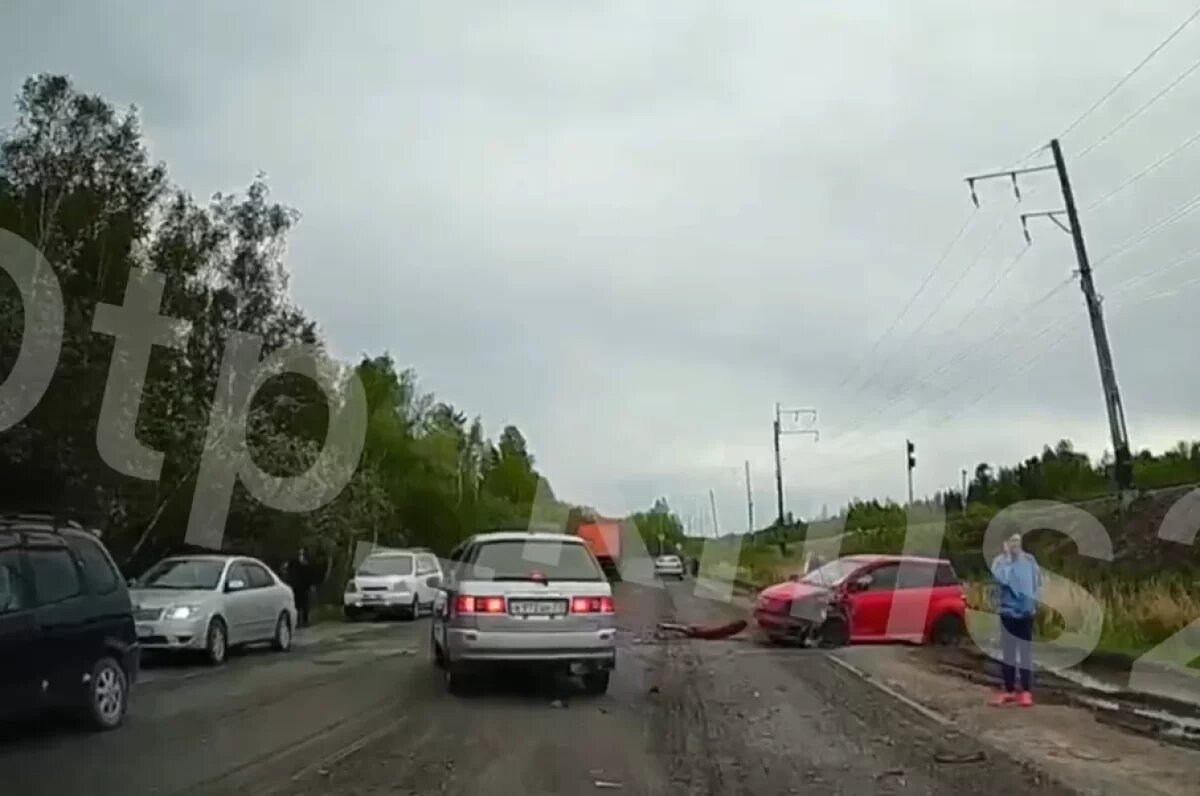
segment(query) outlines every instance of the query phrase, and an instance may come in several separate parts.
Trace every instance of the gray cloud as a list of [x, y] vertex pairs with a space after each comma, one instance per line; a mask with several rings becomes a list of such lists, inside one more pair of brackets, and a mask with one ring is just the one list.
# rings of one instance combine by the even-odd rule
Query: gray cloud
[[[1024, 241], [1011, 221], [952, 295], [946, 293], [1001, 218], [1015, 213], [1006, 185], [989, 186], [972, 230], [893, 335], [866, 362], [862, 361], [971, 210], [963, 175], [1011, 164], [1058, 132], [1191, 10], [1180, 0], [1147, 11], [1116, 3], [1008, 3], [1001, 9], [952, 2], [803, 4], [636, 3], [356, 4], [353, 11], [315, 3], [207, 3], [202, 10], [128, 2], [86, 4], [57, 1], [9, 11], [0, 42], [0, 71], [11, 94], [30, 71], [68, 71], [87, 89], [142, 108], [149, 138], [180, 183], [200, 195], [236, 188], [264, 168], [278, 197], [304, 212], [291, 247], [295, 293], [344, 356], [385, 348], [418, 368], [425, 385], [490, 421], [520, 423], [560, 494], [616, 511], [666, 494], [691, 503], [716, 488], [724, 527], [744, 526], [741, 461], [751, 459], [760, 519], [773, 515], [769, 421], [775, 400], [820, 408], [823, 441], [787, 440], [788, 506], [803, 514], [859, 494], [903, 494], [902, 440], [918, 439], [921, 491], [956, 484], [959, 467], [1023, 458], [1061, 435], [1096, 453], [1106, 446], [1104, 413], [1079, 289], [1072, 284], [1036, 310], [1026, 309], [1074, 269], [1068, 239], [1050, 225], [1034, 225], [1034, 245], [985, 305], [976, 302]], [[1159, 447], [1187, 434], [1197, 379], [1186, 365], [1193, 293], [1112, 309], [1114, 352], [1135, 445]], [[1193, 133], [1198, 76], [1073, 166], [1084, 207]], [[1091, 212], [1084, 221], [1096, 260], [1191, 198], [1200, 145]], [[1063, 142], [1070, 157], [1138, 107], [1190, 63], [1200, 28], [1184, 36]], [[1096, 269], [1103, 293], [1188, 251], [1195, 221], [1186, 218]], [[1073, 335], [1019, 376], [1005, 377], [1057, 336], [1030, 339], [1058, 317]], [[1056, 207], [1053, 181], [1034, 178], [1023, 209]], [[1173, 288], [1196, 272], [1185, 268], [1134, 288], [1134, 299]], [[848, 427], [910, 382], [920, 386], [847, 438]], [[945, 373], [922, 377], [965, 352]], [[908, 335], [937, 306], [921, 333]]]

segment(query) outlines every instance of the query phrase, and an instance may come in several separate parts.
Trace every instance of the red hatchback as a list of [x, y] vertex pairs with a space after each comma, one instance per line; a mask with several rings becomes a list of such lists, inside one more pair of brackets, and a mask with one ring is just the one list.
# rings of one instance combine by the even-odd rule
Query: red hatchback
[[807, 574], [764, 589], [757, 597], [753, 616], [771, 640], [812, 640], [829, 645], [878, 642], [955, 643], [965, 630], [966, 594], [951, 564], [943, 559], [885, 555], [854, 555], [834, 560]]

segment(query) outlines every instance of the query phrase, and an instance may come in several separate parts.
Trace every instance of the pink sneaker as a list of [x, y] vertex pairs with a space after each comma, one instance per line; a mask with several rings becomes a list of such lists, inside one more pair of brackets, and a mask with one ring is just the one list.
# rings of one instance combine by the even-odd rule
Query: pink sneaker
[[1004, 691], [998, 691], [992, 698], [989, 703], [993, 706], [998, 707], [1013, 703], [1016, 699], [1016, 695], [1010, 692]]
[[1024, 707], [1031, 707], [1035, 704], [1031, 692], [1024, 691], [1020, 693], [1017, 701], [1019, 706]]

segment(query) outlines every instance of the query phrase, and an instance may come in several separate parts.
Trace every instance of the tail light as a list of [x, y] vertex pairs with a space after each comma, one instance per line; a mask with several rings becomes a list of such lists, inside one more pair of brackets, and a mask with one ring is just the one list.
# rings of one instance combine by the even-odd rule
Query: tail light
[[599, 596], [597, 597], [575, 597], [571, 599], [570, 609], [571, 613], [578, 614], [610, 614], [615, 613], [615, 608], [613, 598], [608, 596]]
[[505, 597], [496, 596], [480, 596], [458, 595], [455, 602], [455, 612], [459, 614], [500, 614], [505, 613], [506, 609]]

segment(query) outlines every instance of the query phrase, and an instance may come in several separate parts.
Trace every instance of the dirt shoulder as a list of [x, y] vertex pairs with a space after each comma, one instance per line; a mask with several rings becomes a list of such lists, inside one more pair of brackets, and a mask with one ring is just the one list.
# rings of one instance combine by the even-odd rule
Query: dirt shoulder
[[964, 654], [921, 648], [885, 647], [856, 647], [838, 651], [836, 655], [880, 683], [949, 719], [956, 728], [1020, 760], [1025, 761], [1083, 793], [1117, 796], [1175, 795], [1196, 791], [1196, 772], [1200, 772], [1200, 751], [1174, 746], [1107, 723], [1097, 712], [1074, 704], [1070, 694], [1051, 686], [1039, 690], [1041, 704], [1031, 709], [989, 707], [988, 702], [990, 680], [980, 667], [972, 666]]

